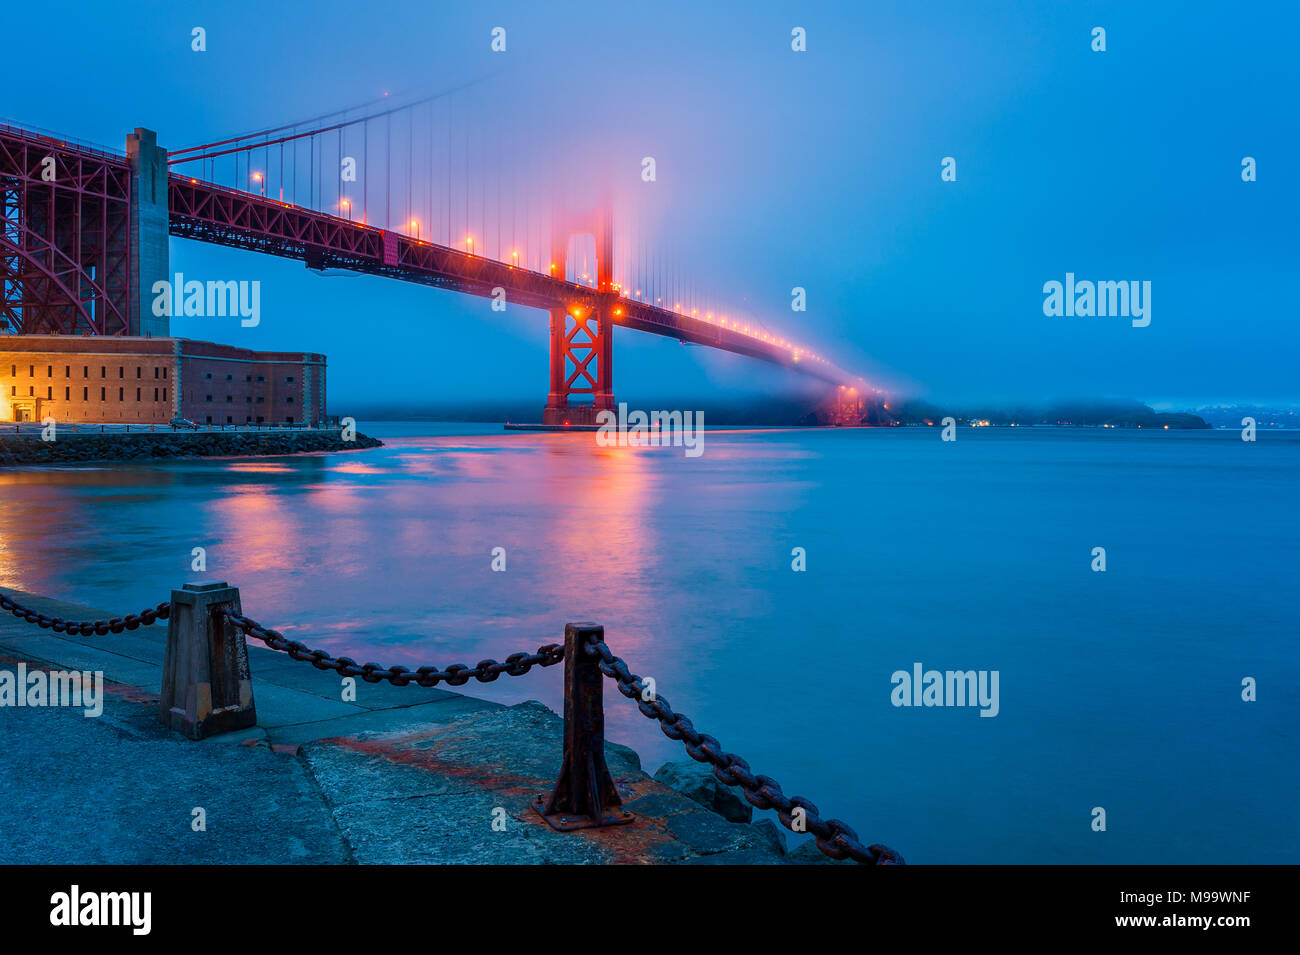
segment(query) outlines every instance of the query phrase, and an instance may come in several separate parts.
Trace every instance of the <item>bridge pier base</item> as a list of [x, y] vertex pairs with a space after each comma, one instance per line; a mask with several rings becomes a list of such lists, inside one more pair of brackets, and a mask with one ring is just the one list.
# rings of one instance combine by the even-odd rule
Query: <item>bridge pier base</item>
[[[558, 427], [598, 424], [597, 417], [600, 411], [617, 409], [612, 386], [612, 322], [605, 319], [603, 313], [609, 306], [600, 308], [572, 305], [566, 308], [551, 308], [550, 313], [550, 387], [546, 406], [543, 412], [543, 425]], [[591, 402], [571, 400], [574, 395], [591, 396]]]

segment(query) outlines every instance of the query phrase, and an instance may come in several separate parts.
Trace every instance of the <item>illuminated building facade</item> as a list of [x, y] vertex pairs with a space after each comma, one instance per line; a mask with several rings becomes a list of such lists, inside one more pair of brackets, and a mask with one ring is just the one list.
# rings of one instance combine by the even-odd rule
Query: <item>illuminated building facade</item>
[[200, 424], [321, 426], [326, 418], [326, 358], [319, 353], [261, 352], [191, 339], [118, 336], [0, 335], [0, 421], [43, 421], [49, 417], [60, 423], [165, 424], [180, 417]]

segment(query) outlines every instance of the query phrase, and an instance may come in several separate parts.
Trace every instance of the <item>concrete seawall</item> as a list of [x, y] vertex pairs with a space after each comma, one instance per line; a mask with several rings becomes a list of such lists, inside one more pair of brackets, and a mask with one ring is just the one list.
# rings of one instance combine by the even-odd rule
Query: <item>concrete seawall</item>
[[144, 460], [172, 458], [262, 456], [314, 452], [355, 450], [383, 446], [378, 439], [357, 433], [354, 441], [344, 441], [338, 429], [329, 430], [273, 431], [210, 431], [188, 432], [177, 431], [96, 433], [60, 431], [55, 441], [44, 441], [38, 433], [0, 434], [0, 466]]
[[[554, 863], [778, 864], [822, 860], [818, 853], [786, 855], [784, 837], [769, 818], [755, 824], [735, 823], [647, 776], [633, 750], [607, 743], [608, 764], [625, 806], [638, 816], [630, 826], [557, 833], [530, 809], [531, 798], [552, 788], [560, 768], [563, 720], [536, 701], [508, 707], [443, 689], [357, 682], [355, 700], [344, 701], [339, 677], [253, 643], [248, 647], [258, 724], [247, 730], [193, 742], [163, 728], [157, 714], [167, 623], [102, 637], [58, 634], [4, 613], [0, 618], [0, 669], [101, 671], [106, 682], [102, 715], [89, 719], [77, 708], [0, 705], [0, 777], [8, 781], [0, 808], [0, 864], [67, 863], [436, 863], [503, 864]], [[5, 589], [13, 599], [40, 612], [69, 619], [107, 619], [115, 614]], [[562, 680], [561, 668], [546, 668], [518, 678], [523, 681]], [[615, 693], [606, 706], [629, 705]], [[199, 808], [206, 827], [194, 829]]]

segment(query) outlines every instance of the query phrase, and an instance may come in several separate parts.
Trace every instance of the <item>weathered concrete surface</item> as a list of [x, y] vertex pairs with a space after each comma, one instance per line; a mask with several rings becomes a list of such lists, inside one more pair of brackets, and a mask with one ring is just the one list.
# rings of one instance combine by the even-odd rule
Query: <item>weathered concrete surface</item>
[[[135, 696], [116, 685], [100, 718], [85, 718], [78, 709], [30, 708], [0, 710], [0, 779], [4, 779], [0, 815], [0, 864], [339, 863], [350, 861], [349, 851], [311, 778], [299, 761], [272, 752], [260, 730], [245, 731], [238, 739], [200, 747], [164, 729], [157, 719], [156, 700]], [[200, 806], [206, 814], [206, 831], [193, 831], [193, 811]], [[13, 669], [17, 661], [0, 656], [0, 669]]]
[[536, 701], [473, 713], [443, 725], [425, 726], [398, 733], [368, 733], [349, 738], [323, 740], [303, 746], [303, 754], [358, 862], [573, 863], [676, 863], [718, 854], [718, 861], [782, 863], [784, 854], [762, 827], [732, 823], [645, 775], [634, 752], [623, 747], [607, 746], [607, 760], [624, 805], [638, 817], [628, 826], [560, 833], [550, 827], [531, 807], [532, 798], [553, 786], [561, 764], [563, 720]]
[[[21, 659], [31, 666], [102, 671], [110, 684], [101, 718], [86, 718], [76, 709], [0, 707], [0, 863], [588, 863], [780, 864], [789, 861], [775, 826], [732, 823], [642, 773], [634, 751], [607, 743], [607, 758], [625, 805], [639, 817], [628, 826], [571, 833], [554, 832], [530, 807], [531, 798], [553, 786], [560, 765], [562, 720], [537, 702], [508, 707], [444, 690], [359, 683], [356, 701], [342, 701], [340, 678], [256, 645], [248, 647], [259, 726], [239, 733], [194, 742], [167, 731], [156, 720], [166, 633], [164, 624], [100, 638], [57, 634], [0, 614], [0, 670], [14, 670]], [[6, 589], [14, 600], [48, 614], [71, 619], [107, 619], [114, 614]], [[194, 832], [190, 823], [196, 806], [207, 810], [207, 832]], [[560, 679], [558, 667], [522, 679]]]

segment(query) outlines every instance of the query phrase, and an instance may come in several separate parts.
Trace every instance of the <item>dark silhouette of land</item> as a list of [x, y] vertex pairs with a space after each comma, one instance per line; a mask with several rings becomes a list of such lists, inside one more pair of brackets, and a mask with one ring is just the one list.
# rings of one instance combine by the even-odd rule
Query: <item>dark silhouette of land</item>
[[1211, 426], [1198, 415], [1185, 412], [1158, 412], [1143, 403], [1134, 401], [1077, 399], [1038, 404], [1001, 405], [972, 403], [947, 405], [917, 400], [906, 400], [896, 404], [891, 402], [877, 412], [886, 424], [913, 425], [939, 424], [944, 417], [953, 417], [958, 424], [978, 423], [993, 426], [1058, 426], [1175, 429], [1205, 429]]
[[[1182, 412], [1158, 412], [1141, 402], [1103, 399], [1058, 400], [1053, 402], [1008, 404], [968, 402], [941, 403], [914, 399], [874, 398], [853, 409], [837, 403], [834, 396], [799, 394], [761, 400], [723, 401], [693, 398], [638, 400], [637, 395], [619, 396], [632, 410], [682, 410], [703, 411], [706, 425], [739, 427], [855, 425], [884, 426], [938, 426], [945, 417], [953, 417], [960, 426], [977, 422], [995, 426], [1060, 426], [1174, 429], [1202, 429], [1211, 427], [1200, 415]], [[529, 423], [541, 421], [541, 409], [533, 402], [399, 404], [394, 402], [350, 407], [348, 411], [360, 420], [414, 420]]]

